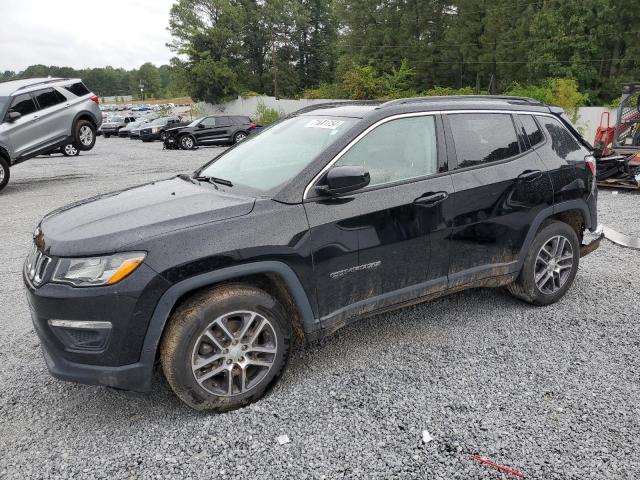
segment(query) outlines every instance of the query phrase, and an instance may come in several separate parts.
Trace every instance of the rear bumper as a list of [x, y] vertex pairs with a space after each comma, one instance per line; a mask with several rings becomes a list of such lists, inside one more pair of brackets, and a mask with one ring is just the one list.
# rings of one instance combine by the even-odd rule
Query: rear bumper
[[601, 242], [604, 237], [604, 230], [602, 226], [598, 226], [596, 229], [589, 231], [590, 230], [585, 231], [580, 249], [580, 256], [581, 258], [593, 252], [599, 247]]

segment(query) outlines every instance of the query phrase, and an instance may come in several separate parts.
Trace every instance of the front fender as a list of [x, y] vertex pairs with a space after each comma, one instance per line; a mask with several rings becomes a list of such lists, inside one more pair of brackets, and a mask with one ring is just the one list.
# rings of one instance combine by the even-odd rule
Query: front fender
[[156, 354], [165, 325], [174, 306], [183, 295], [201, 288], [248, 275], [264, 273], [271, 273], [279, 275], [284, 281], [291, 295], [300, 315], [302, 326], [306, 333], [312, 333], [319, 330], [320, 324], [315, 319], [311, 305], [302, 285], [294, 271], [287, 264], [277, 261], [264, 261], [233, 266], [195, 276], [172, 285], [162, 296], [157, 304], [149, 324], [141, 353], [140, 362], [152, 368], [156, 358]]

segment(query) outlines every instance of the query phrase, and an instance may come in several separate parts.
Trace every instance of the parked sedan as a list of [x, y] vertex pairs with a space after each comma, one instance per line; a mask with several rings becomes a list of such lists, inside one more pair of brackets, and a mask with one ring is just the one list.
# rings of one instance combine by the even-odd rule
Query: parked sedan
[[175, 127], [187, 125], [187, 122], [182, 122], [180, 117], [160, 117], [150, 123], [140, 130], [140, 137], [144, 142], [148, 142], [156, 140], [164, 140], [166, 137], [166, 130]]
[[118, 136], [119, 130], [124, 127], [131, 122], [135, 122], [135, 118], [130, 116], [114, 116], [116, 117], [111, 117], [108, 121], [102, 124], [102, 131], [105, 138], [108, 138], [112, 135]]
[[142, 127], [148, 123], [148, 120], [136, 120], [136, 121], [128, 123], [125, 127], [121, 128], [118, 133], [118, 136], [122, 138], [126, 138], [131, 136], [133, 130], [136, 130], [135, 136], [139, 137], [139, 132]]
[[226, 116], [219, 115], [200, 118], [195, 120], [185, 127], [174, 128], [167, 131], [167, 134], [175, 137], [178, 145], [183, 149], [193, 149], [198, 145], [221, 144], [234, 144], [243, 140], [256, 129], [256, 124], [252, 122], [250, 118], [246, 116]]

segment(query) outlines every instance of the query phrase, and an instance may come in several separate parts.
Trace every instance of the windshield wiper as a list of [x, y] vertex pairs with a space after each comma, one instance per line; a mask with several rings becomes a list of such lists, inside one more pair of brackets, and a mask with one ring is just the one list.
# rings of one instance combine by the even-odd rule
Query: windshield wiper
[[233, 183], [231, 181], [224, 179], [216, 177], [208, 176], [198, 176], [200, 177], [195, 177], [196, 180], [202, 181], [206, 181], [211, 183], [215, 183], [231, 187], [233, 187]]

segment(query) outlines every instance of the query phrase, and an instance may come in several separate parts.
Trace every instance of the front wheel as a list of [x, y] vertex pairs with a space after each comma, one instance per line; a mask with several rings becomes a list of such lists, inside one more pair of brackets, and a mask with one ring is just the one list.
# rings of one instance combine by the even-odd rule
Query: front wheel
[[80, 152], [80, 150], [76, 148], [73, 144], [68, 144], [60, 148], [60, 152], [65, 156], [68, 157], [74, 156], [78, 156]]
[[2, 157], [0, 157], [0, 190], [1, 190], [6, 186], [9, 181], [10, 175], [10, 170], [9, 163]]
[[508, 286], [509, 292], [516, 297], [534, 305], [548, 305], [556, 302], [561, 299], [572, 285], [578, 270], [580, 253], [580, 244], [575, 231], [568, 224], [561, 222], [554, 222], [546, 225], [538, 233], [532, 243], [519, 276], [514, 283]]
[[180, 138], [180, 147], [185, 150], [191, 150], [195, 148], [195, 143], [196, 145], [195, 139], [190, 135], [186, 135]]
[[164, 375], [173, 390], [179, 398], [194, 409], [222, 412], [240, 408], [262, 397], [283, 372], [289, 355], [291, 340], [291, 328], [284, 307], [266, 292], [250, 286], [238, 284], [230, 284], [199, 293], [178, 307], [170, 319], [160, 345], [160, 359]]

